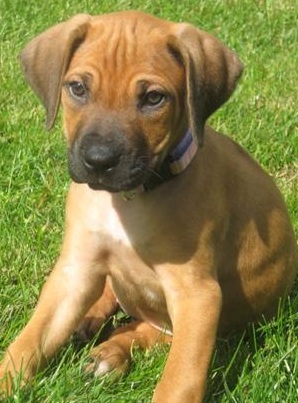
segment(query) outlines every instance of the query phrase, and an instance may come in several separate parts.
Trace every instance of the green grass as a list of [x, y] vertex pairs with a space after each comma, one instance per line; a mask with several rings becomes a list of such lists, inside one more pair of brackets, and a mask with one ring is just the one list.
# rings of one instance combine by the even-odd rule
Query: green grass
[[[219, 130], [229, 134], [248, 149], [275, 178], [286, 200], [296, 233], [298, 234], [298, 123], [297, 101], [298, 61], [297, 42], [298, 3], [294, 0], [201, 0], [138, 0], [100, 1], [80, 0], [47, 2], [15, 0], [0, 0], [0, 212], [0, 310], [1, 314], [0, 347], [2, 351], [26, 323], [37, 300], [40, 288], [58, 253], [63, 229], [64, 201], [69, 181], [67, 174], [65, 147], [59, 122], [51, 133], [44, 131], [44, 111], [24, 81], [18, 63], [18, 52], [30, 38], [47, 27], [80, 12], [100, 13], [121, 9], [137, 8], [175, 21], [189, 21], [215, 34], [238, 52], [247, 69], [232, 100], [211, 118], [212, 125]], [[277, 319], [256, 329], [250, 329], [244, 334], [237, 334], [228, 339], [219, 339], [210, 371], [206, 402], [291, 403], [298, 401], [298, 296], [296, 289], [281, 309]], [[109, 379], [97, 380], [84, 376], [83, 367], [88, 355], [89, 346], [79, 352], [71, 342], [45, 372], [37, 376], [29, 388], [15, 391], [9, 402], [99, 402], [104, 403], [149, 402], [151, 393], [161, 373], [166, 357], [166, 348], [158, 348], [144, 354], [136, 351], [134, 364], [129, 375], [113, 385]]]

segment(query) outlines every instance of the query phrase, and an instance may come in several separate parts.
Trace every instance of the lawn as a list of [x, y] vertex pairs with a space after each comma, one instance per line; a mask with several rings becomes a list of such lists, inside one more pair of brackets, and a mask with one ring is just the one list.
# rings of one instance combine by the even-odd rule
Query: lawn
[[[64, 202], [69, 182], [67, 171], [65, 147], [60, 120], [49, 134], [44, 130], [44, 112], [36, 97], [25, 83], [18, 62], [18, 54], [27, 41], [40, 31], [77, 13], [86, 12], [96, 14], [122, 9], [140, 9], [174, 21], [188, 21], [216, 35], [237, 51], [245, 66], [245, 72], [238, 88], [231, 100], [209, 120], [217, 130], [228, 134], [244, 146], [275, 179], [286, 200], [295, 230], [298, 236], [298, 123], [297, 100], [298, 65], [298, 5], [297, 0], [137, 0], [99, 1], [81, 0], [46, 2], [38, 0], [0, 0], [0, 212], [0, 318], [0, 354], [26, 323], [37, 300], [41, 286], [55, 261], [63, 232]], [[295, 288], [292, 294], [281, 306], [278, 316], [274, 321], [218, 341], [209, 375], [206, 402], [273, 403], [298, 402], [298, 294]], [[30, 386], [24, 390], [17, 389], [8, 402], [59, 403], [99, 402], [103, 403], [150, 402], [150, 396], [163, 368], [167, 352], [164, 347], [143, 353], [136, 351], [131, 372], [116, 384], [110, 379], [95, 379], [85, 376], [83, 370], [90, 346], [80, 349], [71, 341], [45, 372], [37, 376]]]

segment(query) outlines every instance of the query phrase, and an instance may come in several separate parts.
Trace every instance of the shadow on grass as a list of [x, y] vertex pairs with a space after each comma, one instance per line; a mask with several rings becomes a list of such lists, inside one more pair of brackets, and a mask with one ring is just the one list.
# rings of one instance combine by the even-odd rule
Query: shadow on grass
[[204, 401], [205, 403], [234, 402], [238, 402], [236, 393], [239, 381], [242, 376], [248, 377], [254, 369], [254, 362], [258, 355], [265, 347], [266, 341], [275, 337], [276, 334], [287, 334], [292, 330], [298, 327], [298, 293], [297, 289], [298, 281], [296, 280], [295, 285], [291, 294], [287, 299], [281, 302], [276, 317], [271, 320], [265, 320], [261, 323], [256, 325], [250, 323], [244, 331], [232, 334], [225, 337], [219, 337], [217, 343], [210, 369], [206, 394]]

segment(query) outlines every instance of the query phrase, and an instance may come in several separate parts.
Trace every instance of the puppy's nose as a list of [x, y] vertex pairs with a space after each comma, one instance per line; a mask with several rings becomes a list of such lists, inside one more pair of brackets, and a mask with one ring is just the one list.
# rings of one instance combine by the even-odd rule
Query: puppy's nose
[[85, 148], [84, 153], [84, 163], [87, 168], [94, 171], [101, 172], [106, 172], [117, 166], [119, 164], [120, 156], [117, 150], [111, 148], [111, 146], [103, 144], [91, 144]]

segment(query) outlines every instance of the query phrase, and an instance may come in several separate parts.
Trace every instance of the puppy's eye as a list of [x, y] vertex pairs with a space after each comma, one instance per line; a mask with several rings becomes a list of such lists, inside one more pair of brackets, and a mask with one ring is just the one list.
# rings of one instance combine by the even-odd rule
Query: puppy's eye
[[144, 96], [143, 101], [143, 105], [146, 106], [152, 106], [152, 107], [161, 105], [165, 100], [166, 99], [166, 95], [163, 93], [155, 90], [151, 90], [153, 91], [150, 91]]
[[79, 81], [72, 81], [67, 84], [68, 88], [69, 91], [72, 97], [78, 100], [84, 101], [86, 99], [87, 95], [87, 89], [84, 83]]

